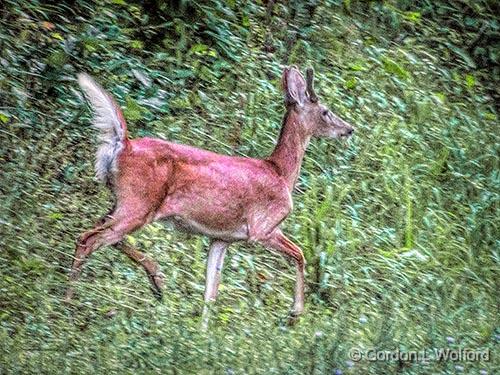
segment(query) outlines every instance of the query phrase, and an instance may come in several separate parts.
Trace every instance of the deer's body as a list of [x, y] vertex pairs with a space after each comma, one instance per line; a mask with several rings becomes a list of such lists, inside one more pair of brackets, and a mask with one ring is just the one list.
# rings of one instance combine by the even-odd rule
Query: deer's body
[[227, 241], [259, 239], [254, 226], [266, 227], [266, 234], [285, 218], [292, 208], [291, 194], [287, 186], [286, 180], [279, 174], [274, 164], [267, 160], [222, 155], [193, 147], [177, 144], [157, 139], [145, 138], [130, 141], [117, 159], [118, 171], [113, 178], [113, 184], [119, 208], [121, 201], [126, 201], [133, 191], [134, 206], [127, 205], [127, 209], [136, 206], [139, 210], [148, 202], [148, 221], [159, 220], [171, 222], [180, 229]]
[[[126, 124], [120, 109], [109, 95], [87, 75], [79, 75], [79, 82], [95, 111], [94, 126], [101, 131], [101, 144], [97, 153], [96, 164], [97, 176], [111, 187], [116, 199], [115, 208], [92, 229], [82, 235], [76, 249], [70, 279], [77, 280], [86, 257], [103, 245], [113, 245], [144, 267], [156, 292], [161, 293], [164, 277], [156, 263], [124, 240], [126, 235], [153, 221], [166, 221], [185, 231], [205, 235], [212, 239], [208, 255], [205, 302], [215, 300], [226, 250], [229, 244], [239, 240], [257, 243], [287, 256], [295, 262], [297, 273], [293, 311], [294, 316], [300, 314], [304, 307], [304, 258], [301, 250], [282, 233], [279, 226], [292, 210], [291, 193], [298, 177], [306, 148], [311, 136], [337, 137], [350, 135], [354, 129], [319, 103], [312, 86], [312, 70], [308, 71], [307, 84], [296, 67], [284, 69], [283, 80], [287, 108], [278, 142], [270, 157], [263, 159], [229, 156], [153, 138], [128, 139]], [[73, 296], [73, 290], [70, 286], [66, 294], [67, 300]]]

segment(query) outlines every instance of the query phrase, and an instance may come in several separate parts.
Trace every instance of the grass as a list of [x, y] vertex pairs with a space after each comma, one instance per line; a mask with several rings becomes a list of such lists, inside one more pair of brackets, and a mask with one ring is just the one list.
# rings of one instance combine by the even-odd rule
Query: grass
[[[354, 2], [348, 7], [320, 3], [311, 20], [299, 5], [277, 3], [268, 19], [265, 5], [207, 2], [184, 14], [181, 6], [163, 25], [136, 2], [80, 3], [63, 15], [64, 3], [57, 9], [45, 3], [8, 1], [0, 32], [0, 161], [0, 246], [0, 373], [276, 373], [305, 374], [342, 373], [365, 374], [494, 373], [498, 368], [499, 319], [498, 314], [498, 115], [490, 92], [497, 79], [491, 69], [471, 66], [426, 41], [441, 33], [440, 25], [427, 20], [411, 24], [415, 36], [398, 43], [392, 36], [405, 30], [389, 28], [373, 9]], [[70, 306], [61, 303], [77, 236], [110, 208], [110, 194], [93, 179], [92, 161], [97, 139], [89, 126], [90, 114], [73, 80], [77, 71], [89, 71], [111, 90], [123, 107], [132, 137], [152, 135], [225, 153], [262, 157], [271, 152], [284, 110], [278, 82], [283, 64], [314, 65], [318, 76], [318, 91], [332, 110], [356, 126], [356, 136], [348, 142], [312, 141], [294, 196], [294, 213], [284, 224], [284, 231], [303, 248], [308, 263], [306, 313], [295, 327], [284, 325], [293, 290], [293, 268], [286, 260], [259, 248], [236, 244], [229, 249], [219, 297], [207, 333], [199, 331], [207, 239], [171, 232], [156, 223], [134, 234], [130, 239], [159, 262], [167, 278], [163, 302], [154, 300], [144, 273], [111, 247], [93, 254], [77, 287], [77, 297]], [[467, 348], [490, 351], [490, 361], [462, 362], [351, 361], [350, 348], [400, 351]], [[291, 48], [287, 48], [292, 30], [300, 30]], [[191, 12], [203, 16], [203, 21], [189, 19]], [[394, 16], [388, 2], [383, 14], [390, 15]]]

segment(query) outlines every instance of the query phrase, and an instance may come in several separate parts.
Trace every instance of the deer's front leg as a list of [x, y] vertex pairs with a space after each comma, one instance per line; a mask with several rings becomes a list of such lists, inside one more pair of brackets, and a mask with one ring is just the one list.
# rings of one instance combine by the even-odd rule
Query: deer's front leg
[[220, 282], [223, 263], [228, 243], [220, 240], [213, 240], [210, 245], [207, 263], [206, 274], [206, 282], [204, 298], [205, 303], [211, 302], [216, 300], [218, 289]]
[[304, 272], [305, 260], [301, 249], [291, 241], [277, 228], [267, 239], [261, 241], [263, 245], [271, 249], [279, 252], [291, 258], [295, 262], [296, 270], [296, 283], [293, 307], [291, 313], [292, 317], [297, 317], [304, 311]]
[[223, 263], [228, 243], [220, 240], [213, 240], [210, 245], [209, 249], [206, 272], [206, 279], [204, 299], [205, 304], [203, 309], [202, 318], [202, 329], [206, 330], [208, 326], [209, 312], [209, 308], [208, 304], [215, 301], [216, 299], [220, 282]]

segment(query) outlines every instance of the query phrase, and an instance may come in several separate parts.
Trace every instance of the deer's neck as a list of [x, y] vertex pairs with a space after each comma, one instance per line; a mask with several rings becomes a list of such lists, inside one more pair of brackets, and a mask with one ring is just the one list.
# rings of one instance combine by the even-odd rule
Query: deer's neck
[[303, 125], [301, 124], [297, 115], [292, 109], [287, 111], [284, 117], [280, 135], [276, 146], [268, 160], [276, 166], [280, 174], [287, 180], [290, 190], [292, 190], [299, 176], [304, 154], [310, 139], [310, 136]]

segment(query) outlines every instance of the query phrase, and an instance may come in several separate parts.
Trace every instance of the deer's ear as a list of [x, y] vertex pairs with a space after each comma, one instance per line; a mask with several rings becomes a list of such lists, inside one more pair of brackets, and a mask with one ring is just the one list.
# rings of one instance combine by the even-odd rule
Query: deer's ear
[[285, 101], [287, 105], [297, 104], [301, 107], [304, 103], [306, 98], [306, 83], [302, 75], [296, 67], [293, 66], [289, 68], [285, 68], [283, 73], [282, 80], [282, 86], [285, 93]]

